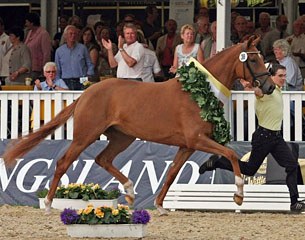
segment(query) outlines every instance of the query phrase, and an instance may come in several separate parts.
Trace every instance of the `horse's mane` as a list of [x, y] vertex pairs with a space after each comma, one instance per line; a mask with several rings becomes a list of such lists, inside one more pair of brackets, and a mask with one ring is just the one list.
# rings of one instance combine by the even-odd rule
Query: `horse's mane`
[[216, 53], [213, 57], [209, 58], [204, 62], [208, 63], [210, 61], [215, 61], [212, 59], [216, 58], [220, 58], [224, 56], [226, 54], [227, 54], [228, 51], [235, 50], [235, 48], [240, 47], [242, 47], [240, 46], [244, 43], [240, 43], [230, 46], [227, 47], [222, 49], [222, 50]]

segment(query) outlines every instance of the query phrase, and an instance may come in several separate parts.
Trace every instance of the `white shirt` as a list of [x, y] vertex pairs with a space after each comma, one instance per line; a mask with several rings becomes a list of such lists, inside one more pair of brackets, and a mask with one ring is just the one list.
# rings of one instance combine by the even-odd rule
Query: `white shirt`
[[144, 65], [144, 46], [136, 41], [135, 43], [129, 45], [125, 44], [124, 43], [123, 48], [130, 57], [134, 58], [137, 62], [133, 67], [129, 67], [126, 63], [122, 56], [120, 51], [114, 56], [116, 57], [114, 57], [118, 64], [117, 71], [117, 77], [120, 78], [142, 78], [142, 73]]
[[142, 78], [143, 82], [154, 82], [154, 74], [160, 73], [161, 69], [155, 52], [147, 48], [145, 48], [144, 62], [144, 66], [142, 74]]

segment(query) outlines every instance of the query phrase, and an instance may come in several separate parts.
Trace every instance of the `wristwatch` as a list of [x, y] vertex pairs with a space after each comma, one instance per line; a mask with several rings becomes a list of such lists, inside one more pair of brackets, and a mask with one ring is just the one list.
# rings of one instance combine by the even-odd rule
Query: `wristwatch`
[[125, 50], [123, 48], [119, 48], [120, 53], [121, 52]]

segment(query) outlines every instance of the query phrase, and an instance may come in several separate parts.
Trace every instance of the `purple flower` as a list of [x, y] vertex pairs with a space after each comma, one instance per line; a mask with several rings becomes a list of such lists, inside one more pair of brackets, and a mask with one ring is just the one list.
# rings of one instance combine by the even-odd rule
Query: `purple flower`
[[76, 210], [70, 209], [65, 208], [63, 212], [61, 212], [61, 216], [60, 214], [61, 220], [65, 225], [70, 224], [76, 223], [80, 217], [77, 213]]
[[150, 216], [148, 212], [149, 211], [143, 210], [135, 210], [132, 214], [131, 221], [132, 219], [132, 223], [137, 224], [145, 224], [149, 222], [150, 220]]

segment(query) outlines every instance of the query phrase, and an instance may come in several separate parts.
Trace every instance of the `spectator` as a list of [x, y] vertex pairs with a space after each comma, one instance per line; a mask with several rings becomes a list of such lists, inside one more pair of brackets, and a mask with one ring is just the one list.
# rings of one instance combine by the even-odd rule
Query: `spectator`
[[183, 41], [183, 43], [177, 46], [175, 50], [174, 59], [172, 67], [170, 68], [170, 72], [174, 74], [176, 74], [178, 68], [183, 65], [188, 64], [189, 61], [191, 57], [193, 57], [197, 59], [201, 65], [204, 61], [204, 56], [199, 44], [194, 42], [195, 32], [195, 31], [192, 25], [188, 24], [181, 26], [181, 37]]
[[34, 89], [35, 91], [40, 90], [46, 91], [59, 90], [70, 90], [62, 79], [56, 79], [56, 70], [57, 72], [56, 64], [53, 62], [48, 62], [44, 65], [43, 69], [45, 78], [45, 81], [42, 81], [42, 82], [38, 79], [35, 80], [35, 85]]
[[[103, 45], [100, 41], [99, 44], [101, 49], [100, 52], [100, 63], [98, 69], [100, 76], [106, 76], [108, 75], [115, 76], [116, 74], [115, 68], [111, 68], [108, 61], [108, 51]], [[104, 26], [101, 31], [100, 36], [101, 34], [100, 39], [105, 39], [107, 42], [110, 38], [110, 31], [108, 27]], [[114, 55], [118, 52], [118, 48], [116, 44], [112, 42], [112, 51]]]
[[142, 44], [143, 44], [145, 53], [144, 56], [144, 61], [143, 72], [142, 76], [143, 82], [155, 82], [155, 78], [158, 79], [162, 78], [162, 72], [156, 55], [155, 52], [149, 49], [146, 40], [142, 31], [138, 29], [137, 32], [137, 41]]
[[126, 14], [123, 19], [123, 23], [126, 24], [127, 23], [131, 23], [135, 24], [135, 20], [136, 20], [135, 16], [132, 14]]
[[62, 37], [63, 32], [65, 28], [68, 24], [68, 16], [64, 15], [62, 15], [61, 17], [60, 15], [59, 22], [59, 27], [60, 31], [56, 33], [54, 37], [52, 43], [54, 56], [55, 58], [55, 52], [58, 47], [59, 47], [60, 41]]
[[259, 35], [261, 37], [261, 41], [263, 39], [266, 34], [267, 33], [271, 31], [273, 29], [270, 26], [270, 14], [266, 12], [261, 12], [259, 15], [259, 27], [255, 30], [255, 34]]
[[94, 74], [95, 75], [91, 76], [91, 81], [95, 82], [99, 81], [99, 74], [98, 70], [99, 62], [99, 56], [100, 48], [96, 40], [96, 38], [93, 30], [89, 27], [86, 27], [82, 30], [80, 43], [84, 44], [87, 48], [90, 56], [91, 61], [94, 67]]
[[1, 41], [0, 50], [0, 79], [1, 83], [0, 84], [3, 85], [5, 84], [5, 78], [9, 76], [9, 67], [8, 69], [10, 55], [12, 50], [11, 43], [9, 39], [9, 37], [4, 31], [4, 22], [2, 18], [0, 16], [0, 43]]
[[255, 31], [255, 24], [252, 20], [248, 20], [247, 22], [247, 26], [246, 30], [249, 35], [253, 35]]
[[13, 27], [8, 31], [9, 35], [9, 38], [12, 45], [12, 49], [9, 60], [9, 76], [6, 80], [6, 85], [24, 85], [24, 80], [25, 78], [30, 76], [31, 64], [31, 56], [29, 48], [23, 43], [24, 37], [24, 32], [22, 28], [18, 27]]
[[200, 45], [204, 55], [204, 59], [207, 59], [214, 56], [216, 53], [216, 43], [217, 25], [217, 21], [212, 22], [210, 29], [211, 35], [211, 36], [206, 39], [203, 41], [202, 41], [201, 45]]
[[57, 78], [63, 79], [70, 90], [83, 90], [84, 88], [82, 82], [87, 78], [94, 75], [94, 67], [91, 61], [87, 48], [82, 44], [77, 42], [78, 33], [78, 29], [73, 25], [69, 25], [65, 28], [63, 36], [67, 42], [59, 47], [56, 51], [55, 56], [55, 60], [57, 67]]
[[158, 23], [157, 22], [159, 15], [157, 7], [154, 5], [148, 5], [146, 8], [145, 12], [146, 14], [146, 18], [143, 24], [142, 28], [146, 39], [148, 39], [152, 44], [155, 50], [156, 47], [158, 38], [162, 35], [162, 32], [160, 27]]
[[134, 80], [142, 81], [142, 73], [144, 65], [144, 48], [142, 44], [138, 43], [137, 38], [137, 29], [135, 25], [131, 23], [125, 24], [123, 29], [124, 37], [119, 36], [118, 43], [119, 52], [114, 56], [111, 40], [102, 39], [103, 46], [107, 49], [108, 53], [108, 59], [110, 67], [113, 68], [117, 67], [117, 77], [120, 78]]
[[169, 70], [173, 62], [174, 58], [174, 54], [176, 46], [182, 42], [181, 37], [176, 33], [177, 29], [177, 22], [173, 19], [169, 19], [165, 24], [165, 26], [167, 34], [164, 35], [159, 38], [157, 42], [156, 53], [157, 56], [163, 72], [165, 79], [170, 79], [168, 78], [174, 77], [170, 74]]
[[233, 44], [235, 44], [243, 42], [249, 38], [250, 36], [247, 31], [247, 21], [245, 17], [243, 16], [237, 16], [234, 23], [234, 27], [235, 31], [231, 34], [231, 40]]
[[204, 16], [199, 16], [198, 18], [195, 26], [196, 30], [195, 43], [197, 43], [201, 44], [202, 41], [210, 37], [211, 35], [209, 31], [209, 27], [210, 23], [209, 22], [209, 18]]
[[206, 7], [200, 7], [199, 12], [198, 10], [198, 15], [201, 16], [209, 17], [209, 9]]
[[25, 18], [25, 26], [29, 31], [25, 40], [25, 44], [27, 45], [31, 53], [32, 69], [31, 76], [33, 80], [41, 76], [42, 76], [43, 67], [45, 63], [51, 60], [51, 41], [49, 33], [42, 27], [40, 25], [40, 17], [35, 13], [28, 13]]
[[304, 80], [305, 76], [305, 35], [302, 31], [303, 25], [305, 25], [302, 20], [298, 19], [294, 21], [293, 26], [293, 33], [291, 36], [287, 37], [287, 40], [291, 47], [292, 57], [298, 65], [301, 71], [301, 73]]
[[96, 22], [94, 25], [94, 29], [96, 41], [99, 42], [97, 43], [101, 42], [101, 32], [104, 26], [106, 26], [106, 24], [104, 22], [100, 21]]
[[[283, 87], [283, 90], [290, 91], [303, 91], [304, 85], [303, 79], [301, 73], [301, 72], [296, 62], [291, 58], [290, 53], [290, 46], [286, 39], [280, 39], [275, 41], [273, 45], [274, 53], [275, 56], [277, 61], [286, 68], [286, 79], [285, 83]], [[295, 127], [294, 126], [295, 110], [295, 105], [294, 101], [290, 101], [291, 128]], [[293, 140], [294, 136], [293, 130], [291, 133], [291, 137]]]
[[78, 29], [82, 29], [83, 28], [83, 24], [81, 18], [79, 16], [75, 15], [74, 15], [70, 17], [68, 21], [68, 25], [73, 25], [77, 27]]
[[[76, 27], [77, 36], [76, 37], [77, 41], [81, 40], [80, 39], [80, 33], [83, 27], [83, 25], [82, 21], [80, 17], [76, 15], [73, 15], [73, 16], [69, 18], [68, 23], [68, 25], [72, 25]], [[65, 39], [63, 35], [62, 36], [60, 42], [60, 46], [64, 44], [65, 43]]]
[[297, 64], [289, 54], [290, 54], [290, 46], [286, 39], [279, 39], [274, 42], [273, 46], [273, 50], [277, 61], [286, 68], [286, 83], [285, 90], [292, 91], [303, 91], [303, 85], [304, 85], [302, 76], [299, 68]]
[[236, 30], [234, 26], [235, 21], [238, 15], [239, 17], [240, 15], [241, 14], [235, 11], [232, 11], [231, 14], [231, 35], [232, 35], [236, 34]]
[[261, 44], [264, 57], [266, 62], [270, 62], [275, 63], [276, 61], [273, 50], [273, 44], [276, 40], [285, 38], [289, 37], [286, 31], [288, 23], [288, 18], [284, 15], [279, 15], [276, 19], [276, 28], [266, 33]]

